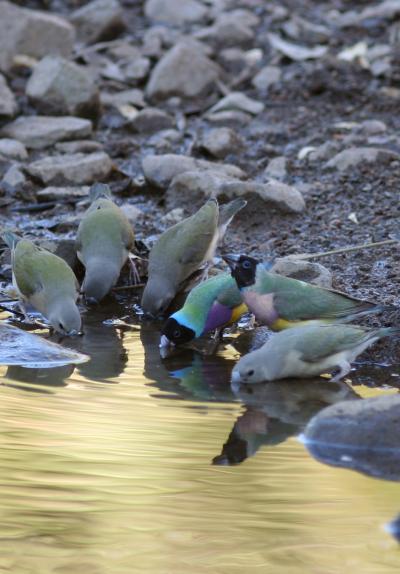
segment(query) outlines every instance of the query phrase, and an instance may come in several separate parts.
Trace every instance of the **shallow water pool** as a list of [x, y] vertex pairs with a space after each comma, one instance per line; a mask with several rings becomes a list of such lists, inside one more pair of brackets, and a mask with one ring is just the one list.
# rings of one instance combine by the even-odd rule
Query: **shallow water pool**
[[328, 467], [313, 460], [296, 437], [313, 414], [333, 402], [392, 391], [328, 383], [275, 384], [233, 394], [229, 386], [230, 372], [238, 353], [229, 342], [213, 357], [187, 351], [164, 361], [159, 358], [157, 327], [146, 325], [124, 329], [102, 324], [99, 316], [86, 321], [84, 338], [62, 342], [92, 356], [88, 363], [48, 370], [1, 366], [0, 407], [0, 572], [47, 574], [214, 573], [332, 574], [352, 569], [353, 573], [376, 574], [400, 572], [400, 549], [382, 527], [400, 511], [400, 485], [370, 478], [347, 470]]

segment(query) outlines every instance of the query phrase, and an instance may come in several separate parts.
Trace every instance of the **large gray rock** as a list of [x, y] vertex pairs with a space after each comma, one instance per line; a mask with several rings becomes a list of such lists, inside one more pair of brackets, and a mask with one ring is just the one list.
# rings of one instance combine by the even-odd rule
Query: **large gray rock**
[[201, 2], [197, 0], [147, 0], [145, 4], [145, 15], [150, 19], [156, 22], [177, 26], [180, 26], [186, 23], [200, 22], [204, 20], [208, 12], [206, 6]]
[[37, 58], [41, 58], [48, 54], [59, 55], [67, 57], [71, 54], [75, 35], [74, 28], [65, 20], [61, 17], [35, 10], [20, 8], [4, 0], [0, 2], [0, 69], [7, 71], [13, 64], [14, 56], [22, 54]]
[[372, 476], [392, 480], [400, 480], [400, 395], [390, 395], [360, 401], [342, 402], [325, 409], [312, 419], [306, 428], [304, 433], [305, 443], [311, 454], [319, 460], [331, 465], [350, 468]]
[[6, 80], [2, 74], [0, 74], [0, 116], [9, 117], [13, 117], [17, 112], [18, 106], [15, 98], [13, 92], [9, 88], [7, 84]]
[[224, 196], [230, 198], [244, 196], [250, 204], [255, 197], [261, 199], [264, 204], [285, 213], [301, 213], [305, 208], [305, 203], [302, 194], [294, 188], [275, 180], [271, 180], [265, 184], [252, 181], [241, 181], [228, 174], [214, 172], [210, 170], [203, 171], [198, 170], [181, 172], [174, 177], [168, 190], [168, 197], [211, 197]]
[[198, 39], [212, 44], [219, 49], [230, 47], [245, 46], [250, 46], [254, 40], [254, 32], [251, 28], [258, 24], [258, 17], [248, 10], [236, 10], [226, 13], [222, 13], [217, 19], [214, 25], [202, 29], [195, 33], [194, 37]]
[[26, 94], [41, 110], [52, 111], [57, 114], [65, 114], [89, 116], [96, 116], [99, 111], [99, 94], [94, 79], [87, 68], [76, 64], [58, 56], [46, 56], [36, 66], [26, 86]]
[[59, 156], [50, 156], [36, 161], [27, 166], [27, 170], [30, 175], [35, 178], [46, 184], [63, 184], [67, 183], [80, 184], [91, 183], [106, 178], [112, 170], [113, 165], [111, 160], [107, 154], [103, 152], [97, 152], [90, 154], [67, 154]]
[[175, 177], [186, 172], [193, 172], [193, 170], [201, 170], [195, 173], [209, 172], [232, 178], [241, 178], [245, 177], [245, 173], [239, 168], [233, 165], [227, 164], [220, 164], [175, 154], [166, 154], [164, 155], [150, 155], [145, 157], [142, 162], [142, 166], [145, 178], [152, 185], [161, 189], [166, 189]]
[[94, 0], [74, 11], [71, 16], [71, 21], [76, 27], [79, 39], [86, 43], [91, 43], [102, 40], [108, 40], [114, 38], [124, 29], [123, 12], [118, 0]]
[[0, 133], [4, 136], [21, 141], [27, 148], [36, 149], [42, 149], [64, 140], [83, 138], [89, 136], [92, 130], [92, 125], [89, 120], [72, 117], [28, 116], [22, 116], [3, 127]]
[[4, 323], [0, 323], [0, 335], [2, 343], [0, 351], [0, 364], [5, 365], [21, 365], [25, 367], [38, 368], [53, 368], [61, 365], [82, 363], [89, 360], [88, 356], [77, 352], [47, 340], [39, 336], [8, 325]]
[[219, 70], [216, 64], [208, 58], [196, 42], [184, 40], [178, 43], [166, 53], [154, 68], [147, 86], [147, 94], [150, 98], [157, 99], [164, 99], [173, 96], [179, 96], [183, 98], [192, 98], [204, 96], [214, 88], [219, 75]]
[[150, 107], [142, 110], [138, 113], [130, 123], [129, 126], [132, 131], [140, 133], [153, 133], [174, 127], [175, 123], [174, 118], [162, 110]]
[[299, 280], [305, 281], [324, 288], [332, 288], [332, 274], [329, 269], [320, 264], [302, 260], [297, 260], [292, 257], [284, 257], [276, 259], [271, 269], [272, 272]]
[[386, 162], [400, 159], [400, 154], [392, 150], [379, 148], [359, 147], [354, 147], [341, 151], [325, 164], [325, 169], [336, 169], [339, 171], [344, 171], [350, 168], [355, 167], [361, 164], [365, 164], [377, 162]]

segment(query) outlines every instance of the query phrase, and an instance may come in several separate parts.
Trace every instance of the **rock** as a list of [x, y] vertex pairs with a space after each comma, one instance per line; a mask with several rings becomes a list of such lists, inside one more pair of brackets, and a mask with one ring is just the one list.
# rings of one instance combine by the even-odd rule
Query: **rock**
[[239, 21], [220, 22], [212, 26], [205, 28], [194, 34], [194, 37], [202, 41], [214, 44], [219, 49], [229, 47], [234, 47], [238, 45], [245, 46], [249, 46], [254, 36], [252, 30]]
[[78, 37], [81, 41], [89, 44], [103, 40], [110, 40], [116, 37], [125, 28], [122, 10], [118, 0], [93, 0], [73, 12], [70, 19], [77, 29]]
[[17, 164], [12, 164], [8, 169], [4, 175], [1, 183], [14, 189], [22, 186], [26, 181], [26, 177]]
[[210, 171], [204, 171], [194, 170], [192, 171], [184, 171], [176, 174], [169, 187], [167, 192], [169, 197], [176, 197], [183, 196], [194, 197], [198, 196], [207, 198], [211, 196], [214, 197], [224, 196], [228, 198], [233, 198], [243, 196], [250, 202], [255, 197], [259, 198], [267, 205], [284, 213], [301, 213], [305, 208], [305, 202], [300, 192], [296, 189], [275, 180], [264, 183], [241, 181], [227, 174]]
[[270, 270], [275, 273], [296, 279], [308, 282], [323, 288], [332, 288], [332, 274], [329, 269], [320, 264], [301, 260], [297, 260], [293, 256], [287, 257], [277, 258]]
[[[0, 73], [0, 116], [8, 117], [12, 117], [17, 114], [18, 106], [16, 100], [13, 93], [9, 88], [6, 81], [5, 77]], [[1, 38], [0, 41], [1, 44]]]
[[223, 158], [228, 155], [236, 152], [242, 148], [244, 144], [242, 139], [238, 136], [236, 132], [229, 128], [224, 127], [211, 130], [204, 135], [201, 141], [200, 147], [207, 151], [208, 153], [217, 158]]
[[268, 35], [268, 39], [272, 47], [287, 57], [294, 61], [302, 61], [312, 59], [319, 59], [327, 53], [328, 49], [326, 46], [318, 45], [310, 48], [285, 41], [278, 34], [270, 33]]
[[39, 110], [59, 114], [66, 114], [96, 117], [100, 110], [99, 94], [93, 77], [87, 68], [68, 61], [58, 56], [46, 56], [36, 66], [26, 86], [26, 94], [36, 105]]
[[206, 6], [197, 0], [147, 0], [144, 9], [146, 17], [155, 22], [176, 26], [180, 26], [186, 23], [200, 22], [204, 20], [208, 12]]
[[78, 184], [91, 183], [106, 178], [112, 169], [113, 165], [111, 160], [107, 154], [103, 152], [97, 152], [90, 154], [67, 154], [59, 156], [49, 156], [31, 163], [27, 166], [27, 170], [30, 175], [46, 184], [51, 183], [58, 184], [69, 183]]
[[142, 167], [146, 180], [152, 185], [161, 189], [166, 189], [176, 176], [185, 172], [191, 172], [195, 170], [207, 171], [223, 175], [227, 177], [241, 178], [245, 177], [244, 172], [238, 167], [228, 164], [220, 164], [197, 159], [186, 156], [174, 154], [157, 155], [152, 155], [146, 156], [142, 161]]
[[265, 107], [263, 103], [259, 102], [248, 97], [244, 93], [238, 92], [231, 92], [214, 105], [209, 111], [209, 113], [214, 113], [222, 111], [231, 110], [238, 111], [246, 113], [253, 115], [257, 115], [263, 111]]
[[102, 105], [111, 106], [118, 108], [119, 106], [129, 104], [140, 108], [145, 107], [144, 95], [142, 90], [136, 89], [132, 89], [128, 90], [124, 90], [115, 93], [111, 93], [101, 92], [101, 101]]
[[311, 161], [321, 161], [326, 160], [330, 158], [337, 153], [341, 146], [338, 141], [332, 140], [333, 141], [328, 141], [322, 144], [315, 149], [314, 148], [310, 150], [306, 157]]
[[123, 67], [123, 73], [127, 82], [134, 83], [139, 82], [145, 79], [148, 75], [151, 65], [149, 58], [145, 57], [138, 57]]
[[128, 219], [132, 224], [136, 222], [139, 218], [143, 216], [143, 212], [138, 208], [134, 205], [125, 203], [121, 207], [122, 210]]
[[214, 88], [219, 75], [218, 66], [208, 58], [195, 42], [186, 40], [180, 42], [168, 51], [161, 59], [154, 68], [147, 86], [147, 95], [153, 99], [164, 99], [173, 96], [178, 96], [184, 98], [192, 98], [204, 96]]
[[253, 86], [262, 92], [266, 92], [271, 86], [280, 82], [282, 75], [281, 69], [276, 66], [265, 66], [256, 74], [252, 80]]
[[152, 133], [175, 127], [175, 119], [161, 109], [148, 107], [137, 113], [134, 119], [130, 122], [129, 126], [132, 131], [140, 133]]
[[3, 0], [0, 4], [0, 69], [6, 71], [12, 67], [15, 56], [20, 55], [27, 55], [34, 58], [41, 58], [48, 54], [60, 55], [68, 58], [72, 51], [75, 35], [73, 27], [63, 18], [47, 13], [35, 10], [20, 8], [7, 1]]
[[59, 141], [90, 136], [92, 129], [92, 125], [89, 120], [72, 117], [30, 116], [20, 116], [19, 118], [3, 127], [0, 131], [1, 135], [20, 141], [28, 148], [33, 149], [41, 149], [52, 145]]
[[206, 117], [206, 121], [216, 126], [227, 127], [239, 127], [244, 126], [251, 122], [252, 118], [252, 115], [239, 111], [231, 110], [212, 113], [207, 113]]
[[60, 142], [55, 144], [55, 149], [60, 152], [72, 154], [77, 153], [88, 153], [102, 150], [104, 148], [100, 142], [92, 140], [78, 140], [76, 141], [72, 141]]
[[268, 178], [274, 178], [279, 180], [283, 180], [287, 175], [287, 161], [284, 156], [280, 156], [270, 160], [264, 172], [264, 176]]
[[312, 455], [318, 460], [327, 464], [353, 469], [371, 476], [391, 480], [400, 481], [400, 395], [389, 395], [356, 401], [338, 403], [323, 410], [310, 421], [305, 430], [304, 435], [305, 444]]
[[250, 182], [241, 182], [232, 184], [228, 184], [224, 188], [225, 194], [231, 197], [256, 194], [268, 205], [284, 213], [292, 213], [297, 214], [303, 212], [305, 208], [305, 202], [303, 196], [295, 187], [287, 185], [271, 178], [268, 182], [264, 183]]
[[0, 140], [0, 156], [5, 156], [14, 159], [20, 160], [24, 160], [28, 158], [28, 154], [25, 146], [20, 142], [16, 140], [12, 139], [5, 138]]
[[379, 120], [366, 120], [361, 123], [360, 129], [365, 135], [370, 136], [374, 135], [381, 134], [387, 131], [387, 127], [385, 123]]
[[167, 227], [174, 225], [179, 222], [184, 218], [185, 214], [183, 209], [178, 207], [173, 209], [167, 213], [163, 216], [162, 216], [160, 221]]
[[36, 195], [38, 199], [43, 201], [64, 200], [75, 202], [81, 199], [81, 198], [88, 197], [90, 188], [89, 186], [69, 187], [60, 187], [50, 186], [38, 191]]
[[362, 22], [366, 20], [381, 19], [391, 19], [400, 13], [400, 5], [398, 0], [385, 0], [373, 6], [369, 6], [365, 8], [360, 12], [352, 11], [340, 14], [334, 25], [338, 25], [341, 27], [358, 26], [362, 25]]
[[352, 147], [341, 152], [336, 155], [324, 165], [325, 169], [336, 169], [340, 171], [344, 171], [351, 167], [355, 167], [361, 164], [365, 164], [380, 161], [388, 161], [395, 160], [400, 158], [400, 154], [399, 154], [392, 150], [379, 148], [357, 147]]
[[0, 361], [2, 365], [21, 365], [27, 368], [53, 368], [61, 365], [82, 363], [89, 360], [88, 356], [77, 352], [47, 340], [39, 336], [1, 322], [0, 327], [0, 334], [2, 342], [0, 353]]

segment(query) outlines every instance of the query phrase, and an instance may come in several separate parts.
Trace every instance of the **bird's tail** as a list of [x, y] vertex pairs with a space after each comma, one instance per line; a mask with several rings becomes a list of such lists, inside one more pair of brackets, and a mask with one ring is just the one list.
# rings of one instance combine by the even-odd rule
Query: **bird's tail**
[[5, 242], [10, 249], [13, 249], [16, 244], [22, 239], [14, 233], [8, 230], [3, 232], [2, 237], [3, 241]]
[[93, 202], [100, 198], [104, 198], [109, 199], [111, 198], [111, 192], [110, 188], [107, 184], [101, 183], [96, 183], [91, 186], [89, 194], [90, 200], [92, 202]]
[[387, 327], [379, 328], [375, 330], [376, 334], [379, 338], [390, 337], [400, 337], [400, 325], [399, 327], [395, 326], [391, 327]]
[[239, 211], [247, 205], [247, 201], [240, 198], [238, 198], [226, 204], [225, 204], [220, 207], [219, 216], [219, 220], [218, 225], [221, 226], [228, 225], [232, 219], [236, 214]]

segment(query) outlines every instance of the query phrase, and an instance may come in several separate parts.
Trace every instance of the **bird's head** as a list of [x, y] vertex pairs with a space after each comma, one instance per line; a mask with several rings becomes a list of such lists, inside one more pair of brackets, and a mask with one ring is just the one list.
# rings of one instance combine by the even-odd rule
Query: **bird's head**
[[268, 380], [268, 370], [267, 365], [260, 361], [256, 351], [242, 357], [232, 370], [231, 381], [234, 386], [241, 383], [250, 384], [259, 383]]
[[231, 269], [231, 276], [235, 279], [239, 289], [253, 285], [255, 283], [256, 277], [257, 267], [259, 263], [258, 259], [243, 255], [227, 254], [222, 257]]
[[81, 329], [81, 318], [79, 310], [74, 300], [70, 299], [66, 299], [55, 302], [51, 305], [48, 314], [48, 318], [54, 330], [65, 335], [76, 335], [80, 333]]
[[170, 317], [163, 326], [162, 331], [162, 335], [160, 345], [162, 347], [171, 345], [180, 345], [188, 342], [192, 340], [196, 337], [195, 331], [179, 322], [176, 318]]
[[87, 266], [84, 279], [81, 290], [87, 302], [92, 303], [99, 303], [109, 292], [116, 283], [120, 274], [120, 270], [110, 262], [89, 262]]
[[161, 315], [165, 312], [176, 295], [176, 291], [173, 286], [169, 284], [166, 277], [156, 277], [149, 279], [143, 292], [141, 303], [141, 307], [145, 313], [154, 317]]

